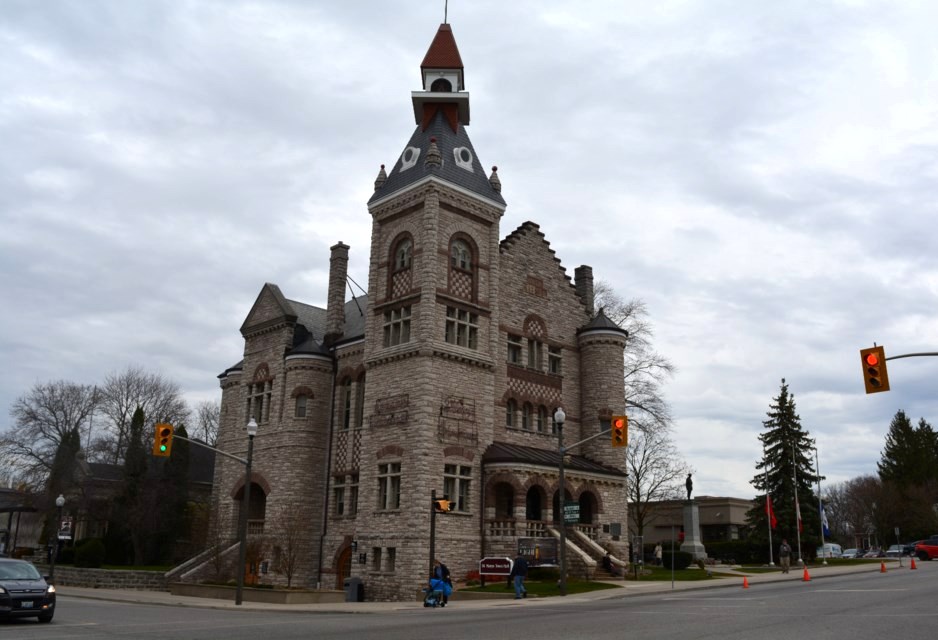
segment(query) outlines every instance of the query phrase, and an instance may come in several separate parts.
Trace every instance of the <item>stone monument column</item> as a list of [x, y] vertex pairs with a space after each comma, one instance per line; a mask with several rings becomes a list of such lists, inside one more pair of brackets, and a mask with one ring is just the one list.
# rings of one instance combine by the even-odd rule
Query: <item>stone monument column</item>
[[680, 545], [680, 550], [691, 553], [694, 560], [705, 560], [707, 556], [704, 546], [701, 541], [699, 517], [699, 508], [691, 498], [683, 504], [683, 520], [685, 536], [684, 542]]

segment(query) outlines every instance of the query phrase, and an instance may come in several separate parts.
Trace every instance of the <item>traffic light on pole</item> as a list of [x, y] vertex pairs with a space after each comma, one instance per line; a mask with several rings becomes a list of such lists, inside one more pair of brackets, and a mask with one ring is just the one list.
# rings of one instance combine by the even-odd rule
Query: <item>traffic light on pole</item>
[[446, 499], [438, 499], [434, 501], [434, 507], [435, 511], [440, 512], [449, 512], [453, 510], [453, 503]]
[[627, 446], [628, 426], [628, 417], [623, 415], [624, 416], [612, 416], [611, 421], [611, 441], [612, 447], [623, 447]]
[[174, 429], [172, 425], [165, 423], [159, 423], [155, 425], [154, 442], [152, 452], [154, 456], [169, 457], [171, 453], [173, 434]]
[[867, 394], [886, 391], [890, 389], [886, 364], [886, 359], [883, 346], [876, 346], [871, 348], [863, 349], [860, 352], [864, 376], [865, 389]]

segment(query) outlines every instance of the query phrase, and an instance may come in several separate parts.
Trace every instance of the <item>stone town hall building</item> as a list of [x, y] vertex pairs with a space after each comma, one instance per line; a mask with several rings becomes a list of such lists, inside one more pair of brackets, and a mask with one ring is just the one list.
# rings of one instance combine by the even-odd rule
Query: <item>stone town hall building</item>
[[[466, 131], [470, 112], [462, 63], [450, 25], [442, 23], [422, 63], [422, 90], [411, 93], [417, 127], [390, 171], [381, 169], [367, 207], [372, 219], [368, 295], [345, 300], [350, 247], [340, 242], [332, 247], [326, 309], [287, 298], [274, 283], [264, 285], [240, 330], [245, 340], [243, 359], [219, 376], [222, 392], [219, 449], [246, 456], [245, 425], [252, 416], [258, 422], [249, 509], [249, 538], [267, 537], [268, 582], [285, 582], [276, 571], [278, 555], [284, 554], [283, 522], [302, 522], [301, 551], [293, 584], [342, 589], [345, 577], [361, 578], [367, 600], [409, 600], [425, 584], [430, 562], [431, 491], [454, 502], [454, 511], [436, 516], [436, 553], [460, 580], [486, 556], [515, 556], [521, 538], [558, 538], [558, 441], [552, 415], [559, 406], [565, 410], [564, 441], [570, 445], [608, 428], [608, 416], [624, 411], [623, 356], [627, 333], [593, 308], [592, 268], [578, 267], [572, 282], [537, 225], [528, 221], [502, 238], [499, 224], [506, 207], [495, 167], [487, 176]], [[566, 458], [566, 500], [580, 503], [579, 523], [568, 527], [568, 564], [571, 576], [593, 568], [605, 548], [624, 558], [614, 522], [627, 532], [625, 452], [601, 436], [573, 449]], [[244, 466], [220, 457], [215, 471], [213, 500], [220, 526], [235, 534], [243, 489]]]

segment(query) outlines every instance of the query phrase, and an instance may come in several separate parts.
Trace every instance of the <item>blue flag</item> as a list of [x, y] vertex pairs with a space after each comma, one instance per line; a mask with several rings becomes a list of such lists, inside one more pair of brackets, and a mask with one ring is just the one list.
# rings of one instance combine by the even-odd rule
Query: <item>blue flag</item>
[[823, 503], [821, 503], [820, 508], [820, 516], [823, 534], [824, 537], [830, 537], [830, 533], [826, 512], [824, 508]]

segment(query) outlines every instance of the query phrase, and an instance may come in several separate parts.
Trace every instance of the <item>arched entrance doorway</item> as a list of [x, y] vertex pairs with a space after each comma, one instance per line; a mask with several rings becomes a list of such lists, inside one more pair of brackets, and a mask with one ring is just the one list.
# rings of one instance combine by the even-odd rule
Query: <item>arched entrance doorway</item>
[[344, 582], [346, 578], [350, 576], [352, 563], [352, 551], [351, 546], [347, 544], [341, 550], [336, 561], [336, 576], [335, 589], [340, 590], [344, 590]]

